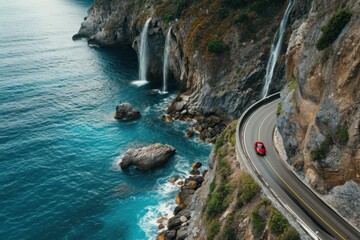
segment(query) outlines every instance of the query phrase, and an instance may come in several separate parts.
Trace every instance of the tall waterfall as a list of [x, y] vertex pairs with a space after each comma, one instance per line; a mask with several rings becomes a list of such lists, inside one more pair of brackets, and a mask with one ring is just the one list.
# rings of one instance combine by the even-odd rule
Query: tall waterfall
[[170, 27], [167, 34], [164, 49], [164, 54], [163, 71], [163, 86], [162, 90], [164, 93], [167, 92], [167, 84], [169, 68], [169, 51], [171, 36], [171, 27]]
[[140, 80], [146, 80], [147, 71], [148, 61], [148, 32], [149, 24], [151, 20], [151, 18], [149, 18], [146, 22], [142, 30], [140, 38], [140, 42], [139, 59], [139, 76]]
[[279, 28], [275, 36], [271, 47], [269, 60], [268, 61], [266, 69], [265, 82], [262, 93], [262, 96], [265, 97], [267, 96], [270, 84], [273, 76], [274, 70], [276, 64], [281, 51], [282, 40], [283, 40], [286, 25], [291, 11], [294, 5], [295, 1], [296, 0], [289, 0], [289, 2], [283, 17], [280, 24]]

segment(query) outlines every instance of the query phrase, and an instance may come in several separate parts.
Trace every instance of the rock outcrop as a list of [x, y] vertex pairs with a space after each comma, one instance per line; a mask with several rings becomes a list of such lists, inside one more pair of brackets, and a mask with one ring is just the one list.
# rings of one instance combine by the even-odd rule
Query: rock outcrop
[[120, 168], [125, 169], [133, 165], [138, 169], [142, 171], [147, 171], [160, 166], [164, 165], [175, 153], [176, 149], [171, 146], [166, 144], [164, 145], [157, 143], [145, 147], [139, 148], [130, 148], [125, 154], [120, 164]]
[[[169, 28], [172, 26], [169, 56], [170, 84], [178, 86], [180, 93], [171, 105], [168, 119], [182, 119], [215, 116], [219, 117], [224, 123], [219, 123], [213, 127], [202, 128], [201, 140], [214, 143], [214, 137], [223, 130], [229, 121], [239, 116], [246, 107], [259, 97], [262, 89], [265, 70], [271, 44], [286, 5], [280, 1], [264, 1], [257, 7], [247, 2], [243, 6], [225, 4], [225, 1], [186, 1], [182, 4], [171, 1], [159, 1], [151, 0], [146, 2], [121, 0], [103, 1], [97, 0], [82, 24], [78, 34], [74, 35], [74, 39], [83, 37], [88, 38], [89, 43], [102, 46], [123, 45], [130, 45], [138, 52], [140, 32], [146, 20], [151, 18], [148, 37], [150, 62], [148, 80], [161, 82], [162, 76], [162, 67], [165, 36]], [[270, 91], [279, 90], [283, 80], [284, 58], [281, 58], [274, 75], [274, 82]], [[220, 44], [222, 50], [214, 52], [207, 47], [214, 41]]]
[[337, 209], [341, 216], [346, 216], [348, 220], [358, 228], [360, 228], [360, 211], [353, 211], [360, 208], [360, 185], [351, 180], [345, 184], [341, 186], [337, 186], [332, 189], [328, 194], [324, 196], [326, 202]]
[[[323, 1], [316, 0], [304, 7], [296, 9], [297, 21], [293, 22], [291, 35], [287, 51], [285, 75], [288, 83], [282, 92], [282, 107], [277, 124], [284, 141], [285, 148], [289, 157], [289, 162], [299, 171], [303, 172], [304, 176], [309, 179], [312, 186], [321, 193], [325, 193], [335, 186], [341, 185], [350, 180], [360, 183], [360, 152], [359, 148], [360, 138], [360, 48], [359, 30], [360, 22], [360, 1], [332, 0], [326, 2], [326, 9]], [[346, 23], [335, 40], [324, 49], [316, 47], [318, 39], [324, 34], [322, 26], [327, 25], [330, 18], [336, 15], [340, 11], [352, 13], [350, 21]]]
[[132, 109], [132, 105], [128, 103], [121, 103], [123, 104], [119, 104], [116, 108], [116, 111], [114, 115], [114, 118], [128, 121], [129, 120], [133, 120], [141, 117], [141, 114], [139, 110], [134, 110]]

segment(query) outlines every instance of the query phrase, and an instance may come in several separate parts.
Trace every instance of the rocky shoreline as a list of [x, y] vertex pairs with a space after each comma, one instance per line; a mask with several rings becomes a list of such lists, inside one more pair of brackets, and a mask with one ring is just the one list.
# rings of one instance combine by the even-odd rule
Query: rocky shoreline
[[193, 136], [195, 132], [199, 134], [199, 138], [198, 138], [200, 142], [215, 143], [217, 136], [225, 129], [227, 125], [230, 121], [228, 117], [223, 116], [215, 111], [206, 114], [202, 114], [198, 112], [191, 108], [188, 104], [189, 96], [179, 96], [173, 100], [171, 104], [167, 109], [166, 114], [161, 114], [160, 118], [165, 120], [167, 122], [173, 122], [174, 120], [185, 121], [196, 121], [190, 124], [185, 136], [187, 139]]
[[193, 196], [198, 189], [201, 188], [203, 182], [206, 174], [209, 170], [203, 170], [202, 175], [197, 175], [200, 173], [199, 168], [203, 165], [199, 162], [192, 163], [192, 169], [189, 174], [192, 174], [183, 181], [176, 182], [175, 177], [168, 180], [174, 184], [182, 185], [180, 190], [177, 194], [175, 200], [177, 205], [174, 211], [174, 216], [168, 220], [165, 216], [157, 220], [159, 224], [159, 233], [157, 239], [160, 240], [181, 240], [186, 239], [188, 235], [189, 225], [192, 214], [193, 209], [191, 204]]

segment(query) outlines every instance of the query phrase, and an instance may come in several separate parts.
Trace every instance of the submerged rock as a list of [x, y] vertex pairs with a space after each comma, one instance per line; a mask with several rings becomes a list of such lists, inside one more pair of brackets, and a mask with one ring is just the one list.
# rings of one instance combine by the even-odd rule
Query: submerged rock
[[166, 115], [165, 120], [165, 121], [169, 123], [173, 122], [173, 118], [172, 120], [171, 116]]
[[187, 139], [188, 138], [189, 138], [193, 136], [194, 135], [194, 131], [192, 127], [190, 127], [188, 131], [187, 131], [185, 135]]
[[197, 169], [201, 167], [202, 165], [202, 163], [200, 162], [194, 162], [193, 164], [192, 162], [192, 167]]
[[170, 177], [168, 181], [171, 183], [175, 183], [176, 179], [175, 177], [171, 177], [171, 179]]
[[114, 118], [118, 119], [127, 120], [133, 120], [141, 117], [141, 115], [139, 110], [134, 110], [132, 109], [132, 105], [129, 103], [121, 103], [116, 107], [116, 111], [114, 117]]
[[200, 173], [200, 172], [197, 168], [193, 168], [190, 172], [191, 175], [199, 175]]
[[125, 154], [119, 166], [123, 169], [127, 168], [132, 165], [135, 165], [139, 170], [146, 171], [150, 170], [154, 168], [159, 167], [166, 163], [175, 153], [176, 149], [173, 147], [166, 144], [164, 145], [157, 143], [145, 147], [139, 148], [130, 148]]
[[164, 224], [160, 223], [158, 226], [159, 231], [160, 230], [164, 228], [165, 228]]

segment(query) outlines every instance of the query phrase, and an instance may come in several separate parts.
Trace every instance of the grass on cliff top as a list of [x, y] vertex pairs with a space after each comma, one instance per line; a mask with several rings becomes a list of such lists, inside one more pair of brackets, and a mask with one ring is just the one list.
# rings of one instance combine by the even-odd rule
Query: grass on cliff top
[[352, 14], [349, 9], [342, 8], [337, 11], [336, 11], [326, 23], [325, 25], [321, 27], [321, 31], [322, 33], [321, 35], [316, 42], [316, 47], [318, 50], [322, 50], [326, 48], [337, 39], [342, 30], [351, 19]]

